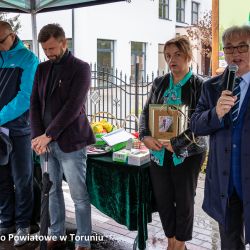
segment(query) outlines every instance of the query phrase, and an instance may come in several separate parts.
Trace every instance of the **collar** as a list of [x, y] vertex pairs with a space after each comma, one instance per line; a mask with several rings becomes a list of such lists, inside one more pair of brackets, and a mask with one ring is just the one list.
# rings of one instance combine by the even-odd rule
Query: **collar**
[[250, 85], [250, 71], [246, 73], [241, 76], [241, 78], [243, 79], [242, 83], [244, 80], [244, 84]]
[[9, 50], [10, 50], [14, 49], [17, 45], [19, 41], [19, 39], [17, 35], [16, 34], [15, 39], [12, 45]]
[[70, 53], [68, 49], [66, 49], [65, 53], [63, 55], [59, 60], [60, 61], [55, 62], [51, 62], [53, 66], [54, 65], [59, 65], [63, 64], [66, 60], [68, 56]]

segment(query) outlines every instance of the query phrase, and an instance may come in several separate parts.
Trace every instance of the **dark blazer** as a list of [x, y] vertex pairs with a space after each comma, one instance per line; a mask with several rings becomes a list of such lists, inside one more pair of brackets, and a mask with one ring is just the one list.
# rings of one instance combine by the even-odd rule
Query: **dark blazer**
[[[215, 110], [216, 104], [222, 92], [226, 87], [227, 69], [224, 74], [213, 78], [204, 83], [202, 93], [195, 112], [191, 119], [191, 128], [197, 135], [210, 135], [209, 156], [206, 171], [205, 192], [204, 196], [203, 209], [213, 218], [225, 227], [228, 213], [227, 209], [228, 199], [228, 191], [230, 175], [232, 139], [232, 125], [230, 115], [224, 116], [222, 124], [219, 120]], [[241, 135], [241, 151], [240, 155], [241, 161], [241, 168], [242, 184], [245, 231], [246, 243], [250, 243], [250, 166], [249, 168], [250, 156], [249, 144], [250, 138], [250, 100], [248, 100], [242, 128]]]
[[38, 67], [36, 73], [31, 99], [30, 115], [31, 121], [32, 139], [45, 133], [50, 136], [57, 142], [62, 151], [66, 152], [70, 152], [78, 150], [89, 144], [93, 144], [95, 140], [93, 133], [86, 115], [85, 104], [91, 81], [91, 74], [89, 65], [81, 60], [76, 58], [69, 52], [69, 54], [63, 64], [62, 73], [61, 77], [57, 81], [49, 98], [51, 98], [51, 107], [52, 121], [45, 132], [43, 121], [45, 106], [45, 96], [49, 75], [52, 65], [50, 61], [42, 62]]

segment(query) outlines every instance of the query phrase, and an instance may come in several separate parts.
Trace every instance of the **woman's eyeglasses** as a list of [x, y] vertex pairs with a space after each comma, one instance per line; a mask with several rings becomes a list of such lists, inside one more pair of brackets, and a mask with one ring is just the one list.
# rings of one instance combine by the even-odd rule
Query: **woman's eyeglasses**
[[10, 33], [2, 39], [0, 40], [0, 44], [3, 44], [12, 33]]
[[238, 49], [236, 50], [240, 53], [244, 53], [248, 52], [249, 48], [249, 45], [245, 44], [244, 45], [234, 46], [232, 46], [224, 47], [223, 50], [225, 54], [233, 54], [235, 49]]

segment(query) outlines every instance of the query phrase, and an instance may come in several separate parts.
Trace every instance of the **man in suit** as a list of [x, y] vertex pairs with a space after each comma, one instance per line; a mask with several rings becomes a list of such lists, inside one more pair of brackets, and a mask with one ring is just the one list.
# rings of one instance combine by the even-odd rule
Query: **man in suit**
[[13, 149], [8, 158], [8, 163], [0, 167], [0, 235], [8, 234], [17, 231], [14, 243], [15, 246], [23, 245], [27, 240], [27, 235], [30, 231], [33, 203], [33, 169], [30, 136], [31, 131], [30, 126], [29, 115], [30, 97], [35, 73], [38, 63], [38, 58], [30, 51], [26, 48], [22, 42], [14, 32], [10, 24], [4, 21], [0, 21], [0, 126], [2, 131], [4, 130], [10, 141]]
[[[201, 96], [195, 111], [191, 119], [191, 128], [196, 135], [210, 135], [210, 142], [208, 162], [206, 174], [205, 193], [203, 205], [203, 209], [212, 217], [218, 221], [219, 225], [221, 240], [221, 249], [240, 250], [245, 248], [245, 244], [250, 243], [250, 169], [249, 165], [250, 155], [249, 145], [250, 141], [250, 50], [250, 26], [235, 26], [225, 30], [222, 39], [224, 47], [225, 59], [229, 65], [237, 65], [238, 67], [236, 74], [235, 86], [232, 91], [227, 90], [228, 68], [222, 74], [207, 81], [204, 85]], [[243, 232], [245, 227], [245, 235]]]
[[65, 208], [62, 187], [63, 173], [68, 183], [71, 196], [74, 202], [77, 228], [77, 236], [76, 247], [77, 250], [85, 250], [90, 249], [90, 243], [88, 237], [91, 233], [91, 210], [89, 198], [86, 185], [86, 146], [95, 142], [95, 140], [85, 112], [85, 104], [91, 81], [90, 68], [88, 64], [74, 57], [67, 49], [67, 44], [64, 31], [58, 24], [48, 24], [42, 28], [37, 38], [49, 60], [38, 65], [31, 100], [32, 147], [41, 157], [42, 166], [44, 162], [44, 152], [48, 150], [48, 171], [53, 185], [50, 191], [49, 202], [50, 220], [51, 218], [50, 234], [58, 239], [55, 241], [48, 241], [48, 248], [51, 249], [65, 243], [60, 240], [60, 236], [65, 235]]

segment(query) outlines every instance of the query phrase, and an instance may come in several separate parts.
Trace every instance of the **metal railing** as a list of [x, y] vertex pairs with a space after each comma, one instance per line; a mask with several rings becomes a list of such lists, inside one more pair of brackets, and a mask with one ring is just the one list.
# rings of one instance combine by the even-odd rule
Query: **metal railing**
[[[138, 77], [139, 65], [136, 65], [135, 80], [131, 80], [127, 75], [112, 69], [106, 68], [100, 68], [95, 65], [91, 65], [91, 81], [92, 81], [87, 104], [87, 113], [90, 120], [91, 120], [93, 115], [104, 111], [112, 114], [116, 119], [119, 125], [122, 126], [126, 117], [130, 116], [125, 123], [125, 128], [129, 131], [138, 131], [138, 125], [136, 120], [131, 114], [139, 118], [141, 112], [146, 101], [154, 79], [157, 76], [163, 75], [165, 72], [157, 72], [156, 76], [153, 73], [145, 79]], [[97, 120], [105, 118], [113, 124], [115, 124], [114, 118], [105, 116], [105, 113], [94, 116]]]

